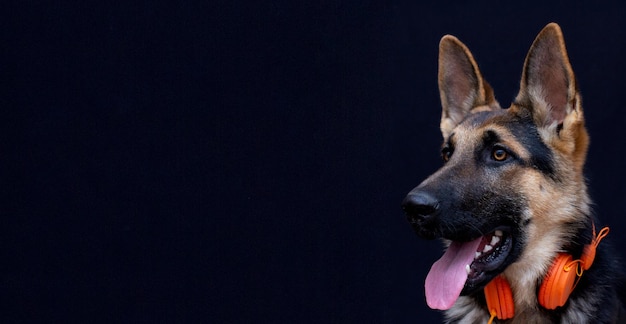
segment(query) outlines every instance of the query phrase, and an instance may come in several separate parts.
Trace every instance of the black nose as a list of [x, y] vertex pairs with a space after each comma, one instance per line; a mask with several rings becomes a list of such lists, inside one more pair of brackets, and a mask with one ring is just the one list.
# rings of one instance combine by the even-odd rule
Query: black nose
[[426, 222], [432, 220], [436, 215], [439, 208], [439, 201], [434, 197], [430, 194], [425, 192], [418, 192], [416, 193], [409, 193], [405, 198], [402, 203], [402, 207], [408, 217], [422, 222]]

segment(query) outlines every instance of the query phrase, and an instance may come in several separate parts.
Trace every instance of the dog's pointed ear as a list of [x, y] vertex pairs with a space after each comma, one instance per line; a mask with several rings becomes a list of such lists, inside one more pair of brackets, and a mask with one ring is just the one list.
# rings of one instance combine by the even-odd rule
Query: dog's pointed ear
[[500, 108], [489, 85], [483, 78], [477, 64], [468, 48], [454, 36], [446, 35], [441, 39], [439, 47], [439, 64], [438, 81], [442, 107], [441, 131], [444, 138], [448, 137], [453, 129], [470, 113], [475, 111]]
[[588, 144], [588, 136], [584, 126], [584, 120], [580, 95], [577, 86], [576, 79], [567, 54], [564, 38], [560, 27], [555, 23], [550, 23], [539, 33], [532, 45], [526, 57], [520, 83], [520, 91], [514, 102], [517, 108], [529, 110], [545, 141], [552, 144], [558, 149], [567, 154], [571, 154], [578, 166], [582, 167]]
[[578, 94], [575, 77], [567, 55], [564, 39], [560, 27], [554, 23], [549, 23], [537, 36], [528, 53], [525, 61], [520, 84], [520, 92], [515, 101], [531, 109], [536, 122], [541, 126], [548, 126], [552, 124], [562, 124], [569, 113], [576, 109], [576, 101]]

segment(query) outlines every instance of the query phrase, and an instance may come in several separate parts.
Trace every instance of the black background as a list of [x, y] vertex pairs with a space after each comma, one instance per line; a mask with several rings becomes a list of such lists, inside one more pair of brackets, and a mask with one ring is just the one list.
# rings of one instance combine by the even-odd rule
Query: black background
[[558, 22], [564, 31], [570, 58], [579, 81], [592, 142], [586, 167], [595, 211], [611, 229], [609, 237], [619, 248], [626, 246], [624, 163], [626, 115], [623, 111], [626, 35], [626, 10], [621, 4], [583, 5], [568, 1], [508, 4], [395, 1], [268, 1], [251, 2], [179, 1], [44, 3], [29, 1], [2, 5], [3, 60], [0, 64], [2, 123], [2, 192], [0, 248], [5, 256], [0, 264], [1, 317], [3, 322], [44, 321], [271, 323], [433, 323], [441, 320], [440, 314], [425, 307], [423, 284], [427, 271], [443, 251], [440, 242], [420, 240], [413, 234], [399, 206], [405, 194], [440, 165], [439, 98], [436, 81], [438, 41], [445, 34], [454, 34], [470, 47], [503, 107], [517, 94], [523, 59], [536, 34], [549, 22]]

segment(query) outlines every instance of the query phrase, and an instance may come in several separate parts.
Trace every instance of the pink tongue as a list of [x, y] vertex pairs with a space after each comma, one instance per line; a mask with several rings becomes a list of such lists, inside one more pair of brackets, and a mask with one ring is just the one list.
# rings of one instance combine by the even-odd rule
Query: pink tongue
[[475, 253], [482, 239], [483, 238], [479, 238], [473, 241], [462, 243], [456, 242], [452, 242], [442, 257], [432, 265], [431, 269], [426, 278], [425, 285], [426, 298], [428, 306], [433, 309], [446, 310], [451, 308], [458, 298], [467, 279], [466, 265], [470, 265], [475, 256]]

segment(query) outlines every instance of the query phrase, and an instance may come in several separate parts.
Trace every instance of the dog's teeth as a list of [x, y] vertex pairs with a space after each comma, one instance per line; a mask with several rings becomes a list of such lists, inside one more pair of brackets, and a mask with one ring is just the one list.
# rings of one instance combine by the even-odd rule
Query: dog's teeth
[[478, 259], [482, 254], [482, 252], [476, 251], [475, 254], [475, 259]]
[[494, 248], [490, 245], [488, 244], [484, 246], [483, 252], [486, 253], [492, 250]]
[[471, 271], [470, 266], [468, 263], [465, 267], [465, 269], [468, 275], [469, 275]]
[[491, 246], [492, 244], [492, 246], [497, 244], [500, 240], [500, 237], [498, 236], [493, 236], [491, 241], [490, 244]]
[[501, 237], [503, 234], [504, 233], [500, 230], [496, 230], [494, 234], [495, 234], [495, 236]]

